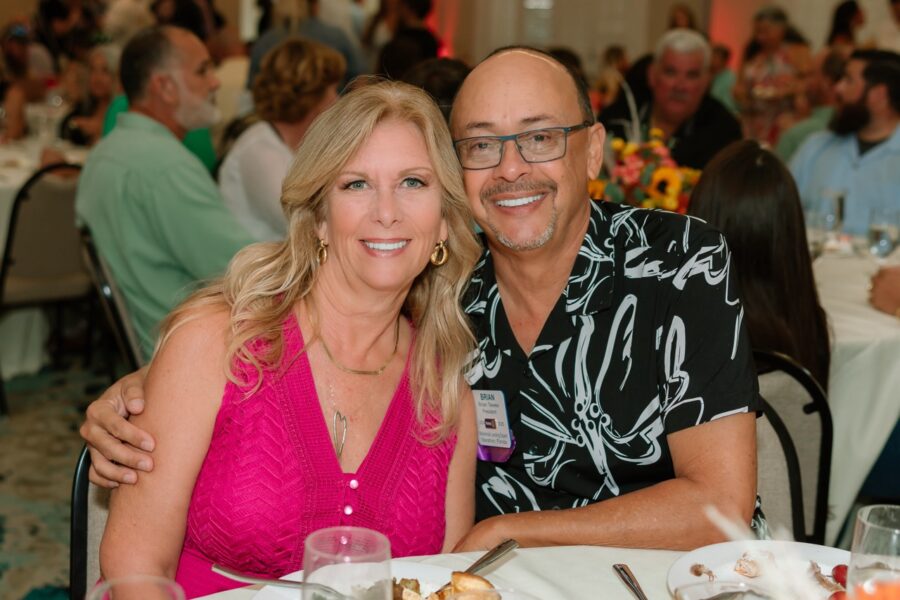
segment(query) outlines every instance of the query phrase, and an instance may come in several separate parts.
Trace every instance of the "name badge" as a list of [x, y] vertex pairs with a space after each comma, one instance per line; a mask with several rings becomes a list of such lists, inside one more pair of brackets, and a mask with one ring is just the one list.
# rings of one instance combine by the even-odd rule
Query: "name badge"
[[477, 423], [478, 447], [478, 460], [494, 462], [506, 462], [512, 454], [515, 447], [515, 440], [509, 424], [505, 399], [503, 392], [495, 390], [473, 390]]

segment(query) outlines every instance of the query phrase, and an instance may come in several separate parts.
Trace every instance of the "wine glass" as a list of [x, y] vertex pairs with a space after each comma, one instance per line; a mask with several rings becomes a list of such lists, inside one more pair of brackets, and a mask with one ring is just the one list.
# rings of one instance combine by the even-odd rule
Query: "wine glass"
[[871, 505], [863, 508], [858, 512], [854, 531], [848, 575], [847, 588], [854, 600], [877, 597], [878, 593], [890, 590], [895, 594], [900, 594], [900, 506], [892, 505]]
[[[390, 542], [383, 534], [366, 528], [341, 526], [318, 530], [306, 537], [303, 562], [305, 582], [322, 584], [334, 589], [353, 600], [391, 600], [392, 588], [390, 565]], [[303, 588], [302, 600], [321, 600], [322, 594], [315, 589]]]
[[898, 212], [889, 209], [879, 208], [872, 208], [869, 212], [868, 237], [868, 250], [877, 259], [883, 259], [893, 252], [898, 240]]
[[179, 584], [164, 577], [152, 575], [140, 575], [136, 574], [108, 580], [97, 585], [88, 595], [86, 600], [185, 600], [185, 593]]
[[538, 597], [523, 591], [508, 589], [487, 589], [485, 590], [475, 590], [453, 593], [446, 600], [540, 600]]
[[706, 581], [687, 584], [675, 589], [675, 600], [707, 600], [711, 598], [744, 598], [748, 600], [767, 600], [771, 596], [759, 587], [745, 582], [715, 580], [717, 581]]
[[811, 257], [814, 260], [820, 256], [823, 252], [827, 236], [829, 232], [827, 215], [820, 210], [816, 209], [807, 209], [804, 213], [807, 241]]

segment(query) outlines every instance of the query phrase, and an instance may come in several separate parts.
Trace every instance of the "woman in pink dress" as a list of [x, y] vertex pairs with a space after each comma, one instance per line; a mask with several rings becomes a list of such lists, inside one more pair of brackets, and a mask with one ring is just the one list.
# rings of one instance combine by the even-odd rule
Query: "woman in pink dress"
[[323, 527], [341, 525], [367, 526], [389, 536], [394, 557], [450, 550], [472, 525], [474, 509], [475, 428], [471, 394], [460, 376], [473, 342], [459, 299], [480, 251], [471, 224], [459, 166], [441, 112], [424, 92], [402, 83], [383, 82], [354, 89], [321, 115], [309, 129], [283, 186], [282, 203], [290, 226], [287, 241], [251, 245], [236, 256], [223, 279], [195, 293], [167, 318], [146, 380], [147, 410], [133, 421], [158, 439], [154, 471], [114, 491], [100, 558], [105, 579], [140, 572], [175, 578], [192, 598], [240, 585], [210, 572], [213, 562], [260, 576], [279, 576], [301, 568], [305, 535]]

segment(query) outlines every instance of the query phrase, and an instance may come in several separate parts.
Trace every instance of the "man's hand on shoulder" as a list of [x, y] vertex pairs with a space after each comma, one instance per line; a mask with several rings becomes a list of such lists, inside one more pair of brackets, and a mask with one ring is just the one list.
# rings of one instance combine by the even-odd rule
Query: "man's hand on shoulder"
[[149, 453], [154, 449], [155, 442], [149, 434], [128, 422], [129, 415], [138, 414], [144, 411], [143, 386], [146, 372], [145, 368], [122, 378], [105, 391], [101, 397], [90, 404], [86, 412], [86, 418], [80, 429], [80, 434], [87, 443], [91, 456], [90, 480], [97, 485], [110, 488], [118, 487], [120, 483], [135, 484], [138, 476], [136, 470], [149, 471], [154, 467]]

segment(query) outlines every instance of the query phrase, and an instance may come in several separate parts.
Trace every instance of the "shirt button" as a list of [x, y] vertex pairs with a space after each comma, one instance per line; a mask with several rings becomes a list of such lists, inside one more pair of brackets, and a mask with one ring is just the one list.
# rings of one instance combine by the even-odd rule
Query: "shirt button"
[[353, 511], [353, 507], [349, 505], [346, 505], [343, 510], [344, 514], [348, 516], [352, 515]]
[[358, 488], [359, 484], [358, 480], [354, 479], [351, 479], [349, 483], [349, 487], [354, 490]]

